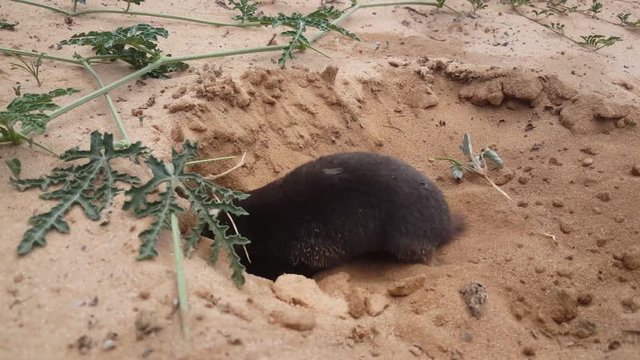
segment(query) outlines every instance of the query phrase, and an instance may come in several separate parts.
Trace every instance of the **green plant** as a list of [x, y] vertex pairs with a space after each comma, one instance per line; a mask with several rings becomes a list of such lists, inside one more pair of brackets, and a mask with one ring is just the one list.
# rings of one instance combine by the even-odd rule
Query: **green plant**
[[532, 10], [532, 11], [536, 17], [537, 18], [546, 18], [555, 14], [549, 10], [543, 9], [539, 11], [537, 10]]
[[257, 4], [248, 0], [241, 0], [239, 1], [229, 0], [229, 4], [231, 5], [234, 10], [238, 10], [241, 14], [232, 18], [243, 23], [247, 21], [254, 21], [250, 19], [255, 19], [258, 8]]
[[123, 11], [128, 12], [132, 3], [138, 5], [142, 5], [140, 4], [146, 0], [119, 0], [121, 1], [125, 1], [127, 2], [127, 6], [125, 10]]
[[463, 176], [466, 171], [480, 175], [504, 196], [511, 201], [511, 198], [488, 177], [488, 167], [485, 159], [489, 159], [493, 163], [499, 168], [503, 168], [503, 161], [496, 152], [488, 148], [483, 149], [479, 154], [474, 154], [471, 142], [471, 136], [466, 132], [463, 137], [463, 142], [460, 148], [462, 152], [467, 158], [467, 163], [458, 160], [450, 157], [435, 157], [434, 160], [439, 160], [448, 161], [451, 165], [450, 169], [453, 177], [458, 181], [462, 180]]
[[630, 13], [621, 13], [617, 14], [617, 18], [621, 21], [620, 22], [623, 26], [634, 27], [640, 27], [640, 20], [632, 21], [629, 20], [629, 19], [631, 15]]
[[19, 177], [20, 179], [21, 169], [21, 163], [19, 159], [15, 158], [9, 160], [5, 160], [5, 164], [7, 165], [11, 172], [14, 178], [18, 179]]
[[[238, 287], [244, 283], [243, 272], [245, 268], [240, 262], [240, 257], [236, 254], [234, 246], [248, 244], [249, 240], [237, 234], [233, 235], [227, 235], [228, 226], [222, 225], [217, 219], [215, 213], [220, 211], [237, 216], [247, 215], [246, 211], [234, 205], [233, 200], [247, 198], [246, 194], [221, 187], [205, 179], [201, 175], [185, 171], [185, 165], [196, 156], [196, 145], [187, 141], [183, 146], [183, 152], [172, 151], [172, 161], [165, 164], [151, 155], [146, 161], [147, 166], [152, 170], [153, 178], [143, 185], [130, 189], [126, 194], [129, 198], [124, 205], [125, 210], [132, 209], [137, 217], [152, 216], [155, 220], [148, 229], [139, 234], [142, 241], [139, 253], [139, 259], [145, 259], [157, 256], [155, 248], [158, 233], [169, 224], [170, 215], [180, 213], [186, 210], [177, 203], [177, 194], [183, 194], [187, 198], [190, 205], [190, 210], [196, 215], [198, 220], [195, 226], [191, 228], [187, 236], [185, 247], [187, 251], [192, 250], [196, 245], [201, 233], [206, 225], [215, 235], [211, 250], [210, 259], [211, 264], [216, 262], [221, 249], [225, 250], [229, 256], [233, 273], [232, 278]], [[157, 194], [158, 199], [154, 201], [149, 200], [152, 194]], [[159, 189], [162, 184], [164, 188]]]
[[602, 3], [598, 0], [592, 0], [592, 4], [590, 8], [586, 11], [590, 13], [591, 13], [592, 18], [596, 18], [597, 14], [599, 14], [601, 11], [603, 7]]
[[360, 40], [357, 35], [337, 25], [331, 23], [330, 20], [335, 20], [341, 16], [344, 12], [333, 7], [319, 9], [309, 14], [305, 15], [295, 12], [291, 15], [279, 14], [275, 17], [267, 16], [256, 18], [252, 18], [252, 21], [256, 21], [264, 25], [269, 25], [275, 28], [282, 25], [293, 28], [293, 30], [283, 32], [279, 35], [291, 37], [291, 41], [283, 50], [282, 55], [277, 62], [283, 66], [288, 60], [294, 59], [293, 50], [302, 50], [309, 48], [318, 51], [311, 46], [311, 43], [305, 35], [308, 26], [323, 31], [333, 31], [356, 40]]
[[18, 55], [18, 59], [22, 64], [13, 63], [9, 63], [12, 65], [19, 68], [24, 70], [35, 78], [38, 87], [41, 87], [42, 83], [39, 76], [40, 74], [40, 67], [42, 64], [42, 57], [45, 53], [41, 53], [36, 59], [37, 60], [29, 61], [28, 62], [24, 60]]
[[606, 37], [602, 35], [593, 34], [586, 36], [580, 36], [584, 41], [580, 43], [593, 48], [594, 51], [606, 47], [611, 46], [618, 42], [623, 40], [621, 38], [616, 36], [612, 36]]
[[555, 32], [559, 34], [560, 34], [564, 35], [564, 31], [565, 25], [561, 23], [556, 23], [552, 22], [548, 24], [542, 24], [542, 25]]
[[473, 13], [476, 13], [477, 10], [481, 10], [486, 8], [487, 6], [487, 4], [483, 1], [485, 0], [467, 0], [472, 6], [473, 10]]
[[125, 158], [136, 159], [144, 154], [146, 150], [139, 142], [132, 144], [127, 148], [118, 150], [113, 148], [113, 137], [108, 134], [102, 135], [95, 131], [91, 135], [91, 143], [90, 150], [86, 151], [76, 148], [66, 151], [60, 158], [67, 162], [79, 160], [86, 160], [85, 164], [54, 168], [50, 175], [35, 179], [11, 179], [12, 184], [21, 191], [38, 187], [43, 191], [48, 191], [49, 187], [60, 185], [59, 189], [43, 193], [40, 197], [47, 200], [55, 200], [59, 203], [48, 211], [31, 217], [29, 223], [33, 226], [26, 231], [17, 249], [18, 253], [22, 255], [31, 252], [34, 246], [45, 246], [46, 242], [45, 236], [49, 231], [54, 230], [63, 233], [68, 233], [70, 229], [64, 218], [68, 211], [76, 205], [80, 205], [87, 217], [94, 221], [100, 219], [101, 211], [110, 206], [115, 194], [122, 191], [118, 183], [133, 185], [139, 183], [139, 179], [134, 176], [119, 172], [112, 167], [111, 161], [118, 158]]
[[17, 23], [11, 23], [0, 21], [0, 30], [15, 30], [15, 25], [16, 27]]
[[[54, 110], [60, 107], [53, 102], [54, 98], [79, 92], [79, 90], [71, 88], [66, 89], [57, 89], [45, 94], [24, 94], [14, 99], [7, 107], [5, 111], [0, 111], [0, 143], [5, 144], [9, 143], [18, 144], [27, 141], [55, 155], [55, 153], [41, 145], [31, 141], [22, 130], [27, 126], [37, 132], [44, 132], [46, 125], [49, 120], [49, 115], [45, 112]], [[16, 127], [20, 124], [20, 130]]]
[[[59, 43], [62, 45], [74, 45], [91, 46], [97, 55], [109, 57], [112, 61], [120, 60], [130, 64], [136, 69], [140, 69], [145, 67], [152, 63], [157, 62], [163, 56], [162, 51], [157, 48], [158, 37], [168, 38], [168, 34], [167, 30], [163, 28], [158, 28], [145, 24], [138, 24], [133, 26], [125, 28], [118, 28], [114, 31], [99, 32], [95, 31], [73, 35], [69, 40], [64, 40]], [[170, 64], [162, 65], [146, 73], [151, 77], [157, 78], [171, 72], [184, 70], [189, 66], [183, 62], [175, 62]]]

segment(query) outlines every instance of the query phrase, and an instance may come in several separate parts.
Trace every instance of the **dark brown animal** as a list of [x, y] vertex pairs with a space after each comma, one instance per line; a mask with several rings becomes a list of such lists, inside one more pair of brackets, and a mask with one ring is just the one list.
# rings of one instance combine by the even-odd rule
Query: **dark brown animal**
[[[252, 241], [247, 247], [251, 262], [247, 261], [243, 249], [236, 249], [249, 273], [272, 279], [284, 273], [292, 273], [310, 276], [321, 270], [336, 266], [357, 258], [374, 254], [404, 262], [425, 262], [434, 250], [450, 241], [463, 230], [462, 218], [452, 218], [447, 204], [440, 190], [427, 178], [408, 164], [395, 158], [373, 153], [353, 152], [333, 154], [302, 165], [276, 181], [250, 192], [250, 197], [237, 203], [250, 214], [234, 218], [240, 233]], [[220, 222], [228, 223], [227, 217], [219, 215]], [[206, 229], [203, 235], [212, 237]]]

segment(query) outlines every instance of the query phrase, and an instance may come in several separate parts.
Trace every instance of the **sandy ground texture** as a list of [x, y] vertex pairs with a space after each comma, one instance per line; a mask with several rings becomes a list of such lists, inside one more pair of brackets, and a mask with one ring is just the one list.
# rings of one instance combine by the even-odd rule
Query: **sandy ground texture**
[[[186, 139], [199, 141], [201, 158], [247, 153], [246, 165], [220, 180], [220, 184], [247, 191], [272, 181], [303, 162], [338, 151], [367, 150], [400, 157], [437, 182], [454, 212], [464, 215], [469, 227], [464, 235], [438, 253], [431, 265], [406, 265], [360, 261], [319, 274], [314, 280], [287, 274], [273, 282], [249, 274], [242, 290], [234, 288], [225, 258], [214, 267], [207, 264], [208, 247], [204, 240], [186, 267], [192, 341], [182, 341], [178, 313], [173, 310], [177, 293], [169, 234], [162, 235], [156, 260], [137, 262], [138, 234], [148, 224], [119, 209], [124, 199], [119, 196], [107, 227], [86, 219], [78, 208], [69, 213], [70, 234], [49, 233], [47, 246], [20, 258], [15, 251], [32, 215], [51, 205], [32, 191], [19, 193], [10, 186], [8, 168], [0, 165], [0, 220], [0, 359], [372, 359], [639, 359], [640, 353], [640, 140], [638, 130], [628, 125], [640, 122], [640, 34], [581, 14], [559, 17], [571, 37], [592, 33], [621, 36], [624, 41], [596, 52], [588, 51], [514, 13], [508, 4], [492, 1], [474, 17], [419, 6], [363, 9], [342, 24], [362, 37], [360, 43], [331, 33], [316, 44], [330, 59], [308, 50], [282, 70], [275, 62], [280, 54], [266, 53], [192, 62], [190, 69], [165, 80], [134, 81], [111, 92], [133, 139], [141, 141], [163, 159]], [[55, 46], [60, 41], [82, 31], [109, 30], [142, 22], [167, 28], [171, 34], [159, 47], [175, 55], [266, 45], [278, 30], [218, 28], [164, 19], [98, 14], [72, 18], [4, 0], [0, 4], [0, 19], [20, 22], [15, 31], [0, 31], [0, 46], [71, 56], [75, 52], [89, 55], [89, 48]], [[34, 138], [60, 152], [73, 146], [88, 147], [88, 134], [95, 129], [118, 134], [103, 98], [99, 98], [51, 122], [48, 133]], [[21, 81], [23, 93], [73, 86], [83, 90], [77, 97], [95, 89], [93, 78], [80, 67], [47, 61], [42, 65], [42, 88], [3, 57], [0, 63], [0, 105], [3, 109], [14, 97], [12, 86]], [[470, 132], [476, 148], [492, 146], [505, 160], [505, 168], [490, 174], [512, 200], [507, 200], [480, 177], [467, 176], [460, 184], [452, 180], [446, 163], [428, 160], [435, 156], [458, 156], [463, 133]], [[148, 1], [138, 9], [227, 21], [233, 12], [213, 1]], [[37, 177], [62, 163], [46, 153], [23, 145], [0, 147], [0, 159], [20, 158], [24, 177]], [[263, 3], [265, 13], [309, 11], [320, 5], [319, 1], [278, 1]], [[640, 18], [638, 1], [606, 1], [602, 17], [614, 21], [617, 13], [628, 12]], [[131, 71], [125, 64], [96, 66], [105, 82], [115, 81]], [[234, 161], [197, 167], [202, 174], [216, 174], [232, 166]], [[467, 288], [480, 306], [472, 313], [460, 291]], [[124, 6], [114, 0], [88, 1], [87, 8]], [[468, 12], [469, 3], [453, 0], [448, 5]], [[70, 9], [70, 0], [39, 0]], [[585, 0], [569, 4], [590, 7]]]

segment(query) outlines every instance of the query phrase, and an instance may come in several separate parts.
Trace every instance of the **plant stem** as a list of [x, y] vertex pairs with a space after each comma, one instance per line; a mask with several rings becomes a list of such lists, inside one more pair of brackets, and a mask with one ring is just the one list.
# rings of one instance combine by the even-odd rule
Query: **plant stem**
[[178, 224], [178, 220], [175, 213], [171, 213], [171, 226], [175, 259], [178, 294], [178, 303], [180, 311], [182, 333], [184, 338], [188, 341], [190, 340], [190, 332], [187, 323], [188, 301], [188, 297], [186, 285], [186, 280], [184, 270], [184, 259], [180, 244], [180, 234]]
[[46, 151], [52, 155], [59, 158], [61, 156], [55, 152], [47, 147], [36, 142], [19, 132], [15, 132], [15, 136], [16, 135], [26, 141], [30, 144], [42, 149]]
[[0, 53], [16, 55], [32, 57], [40, 57], [43, 59], [52, 60], [56, 61], [69, 63], [77, 65], [81, 65], [81, 61], [74, 59], [60, 57], [54, 56], [50, 56], [43, 53], [35, 53], [26, 51], [11, 49], [0, 47]]
[[[104, 96], [107, 102], [109, 108], [116, 122], [118, 128], [127, 144], [128, 146], [131, 142], [127, 132], [125, 128], [120, 115], [112, 100], [111, 96], [107, 93], [105, 93]], [[85, 68], [94, 78], [100, 87], [104, 87], [104, 85], [98, 74], [94, 70], [87, 61], [83, 59], [82, 64]]]
[[[276, 46], [270, 46], [236, 50], [232, 50], [210, 53], [171, 57], [163, 56], [157, 61], [122, 78], [78, 99], [70, 104], [64, 106], [49, 114], [49, 121], [74, 109], [106, 93], [127, 83], [132, 80], [144, 75], [149, 72], [165, 64], [176, 62], [228, 56], [239, 55], [254, 53], [275, 51], [282, 50], [287, 45], [280, 45]], [[22, 133], [27, 134], [34, 130], [26, 126]]]
[[[393, 2], [376, 2], [364, 4], [359, 3], [352, 7], [348, 9], [339, 17], [331, 22], [333, 25], [337, 25], [351, 16], [355, 12], [360, 9], [379, 7], [392, 6], [415, 5], [436, 6], [437, 8], [437, 3], [434, 1], [397, 1]], [[328, 30], [326, 31], [321, 31], [313, 35], [308, 38], [310, 43], [312, 43], [316, 41], [324, 35]]]
[[505, 192], [498, 186], [485, 174], [479, 173], [483, 178], [487, 181], [497, 190], [508, 199], [511, 200], [512, 200], [506, 192]]
[[11, 1], [28, 5], [44, 8], [57, 13], [63, 14], [67, 16], [74, 17], [84, 15], [101, 13], [112, 14], [119, 14], [145, 16], [163, 18], [198, 23], [207, 25], [218, 26], [243, 27], [256, 27], [262, 24], [254, 22], [238, 23], [233, 23], [215, 22], [194, 18], [156, 13], [142, 12], [138, 11], [118, 10], [103, 9], [99, 10], [88, 10], [76, 11], [76, 3], [74, 3], [74, 8], [73, 13], [62, 9], [28, 0], [11, 0]]

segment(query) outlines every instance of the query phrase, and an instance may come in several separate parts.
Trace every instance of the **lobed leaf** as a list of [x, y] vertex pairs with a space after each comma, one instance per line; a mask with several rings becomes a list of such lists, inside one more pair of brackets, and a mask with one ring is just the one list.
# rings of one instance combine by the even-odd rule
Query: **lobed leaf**
[[119, 185], [123, 183], [135, 186], [140, 181], [137, 177], [120, 173], [111, 167], [111, 161], [117, 158], [130, 158], [144, 155], [146, 148], [139, 142], [132, 144], [129, 148], [121, 150], [113, 149], [113, 136], [109, 134], [104, 134], [94, 131], [91, 135], [91, 141], [90, 150], [86, 151], [75, 148], [65, 152], [60, 158], [65, 161], [86, 160], [85, 164], [55, 168], [51, 174], [38, 179], [11, 179], [12, 184], [21, 191], [37, 187], [46, 192], [50, 186], [61, 185], [59, 189], [42, 194], [41, 198], [47, 200], [54, 200], [59, 202], [50, 211], [33, 216], [28, 222], [33, 226], [26, 231], [18, 247], [18, 253], [22, 255], [30, 252], [36, 246], [44, 246], [46, 242], [45, 236], [49, 231], [54, 230], [63, 233], [69, 233], [69, 226], [63, 218], [73, 206], [78, 205], [82, 208], [86, 216], [94, 221], [100, 218], [100, 212], [111, 205], [114, 195], [123, 190]]
[[[150, 64], [158, 61], [162, 58], [163, 54], [157, 47], [157, 41], [161, 38], [168, 38], [168, 31], [160, 27], [153, 27], [147, 24], [138, 24], [130, 27], [121, 27], [112, 32], [107, 31], [103, 32], [94, 31], [73, 35], [70, 39], [61, 41], [60, 45], [70, 45], [91, 46], [97, 55], [113, 56], [113, 60], [118, 59], [127, 63], [138, 69], [144, 68]], [[185, 70], [189, 66], [183, 62], [177, 62], [160, 66], [146, 74], [151, 77], [158, 78], [170, 72]]]
[[35, 130], [40, 132], [44, 131], [49, 118], [49, 116], [43, 112], [55, 110], [60, 107], [53, 102], [54, 98], [79, 92], [79, 90], [70, 88], [64, 89], [57, 89], [44, 94], [33, 94], [27, 93], [14, 99], [7, 107], [5, 111], [0, 111], [0, 126], [0, 130], [5, 137], [9, 131], [2, 131], [1, 129], [11, 129], [18, 124], [31, 127]]
[[327, 8], [322, 8], [306, 15], [296, 12], [290, 15], [279, 13], [276, 17], [266, 16], [253, 18], [252, 21], [260, 22], [263, 25], [269, 25], [273, 27], [284, 26], [294, 29], [283, 32], [279, 35], [291, 37], [289, 44], [283, 51], [283, 53], [278, 61], [279, 64], [283, 65], [289, 60], [294, 58], [293, 52], [296, 50], [303, 50], [310, 47], [310, 42], [304, 35], [308, 27], [316, 28], [321, 31], [333, 31], [356, 40], [360, 40], [356, 34], [337, 25], [331, 23], [331, 20], [335, 19], [342, 15], [344, 11], [342, 11], [332, 6]]
[[16, 27], [17, 23], [11, 23], [0, 21], [0, 30], [11, 30], [11, 31], [15, 30], [15, 25]]
[[[205, 227], [209, 228], [214, 234], [214, 242], [212, 246], [210, 259], [214, 263], [221, 249], [225, 250], [229, 256], [233, 273], [232, 278], [238, 287], [243, 285], [244, 279], [243, 273], [245, 268], [240, 262], [240, 258], [236, 252], [235, 246], [247, 244], [249, 240], [239, 235], [227, 235], [229, 227], [221, 224], [215, 215], [222, 211], [239, 216], [247, 214], [245, 210], [233, 204], [233, 199], [245, 199], [248, 195], [218, 186], [195, 173], [185, 172], [186, 163], [195, 158], [197, 145], [188, 141], [183, 144], [183, 152], [172, 151], [172, 159], [170, 163], [165, 163], [150, 155], [146, 161], [147, 166], [151, 169], [153, 176], [147, 183], [132, 188], [126, 192], [128, 198], [124, 205], [125, 210], [131, 209], [137, 217], [151, 216], [155, 219], [151, 226], [138, 235], [142, 241], [139, 252], [138, 259], [145, 259], [157, 256], [156, 244], [161, 230], [169, 227], [169, 220], [172, 213], [178, 213], [185, 210], [177, 202], [178, 191], [186, 196], [189, 202], [191, 211], [197, 216], [197, 222], [190, 230], [185, 239], [185, 252], [189, 253], [197, 244], [200, 234]], [[153, 194], [157, 193], [161, 186], [163, 190], [154, 201], [150, 200]]]

